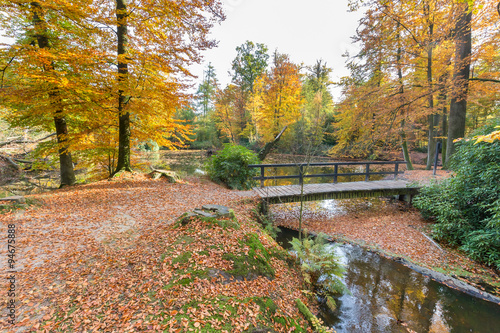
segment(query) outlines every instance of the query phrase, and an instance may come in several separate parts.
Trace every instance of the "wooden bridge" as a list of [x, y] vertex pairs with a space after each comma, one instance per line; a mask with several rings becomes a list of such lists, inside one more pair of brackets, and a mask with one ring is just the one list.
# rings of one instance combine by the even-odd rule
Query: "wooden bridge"
[[[263, 200], [263, 211], [266, 212], [268, 204], [274, 204], [304, 201], [311, 201], [333, 199], [342, 199], [366, 197], [377, 197], [394, 196], [405, 197], [407, 201], [411, 202], [411, 198], [419, 192], [419, 187], [413, 186], [409, 183], [403, 180], [397, 180], [398, 175], [404, 172], [399, 170], [399, 165], [406, 163], [403, 161], [398, 161], [394, 162], [347, 162], [296, 164], [270, 164], [250, 165], [249, 167], [256, 168], [260, 168], [261, 174], [253, 179], [260, 180], [260, 188], [253, 188]], [[265, 168], [279, 168], [281, 167], [295, 167], [299, 170], [299, 175], [273, 176], [265, 176]], [[299, 185], [269, 186], [265, 186], [265, 181], [274, 179], [299, 179]], [[334, 172], [329, 174], [306, 174], [305, 170], [310, 166], [334, 167]], [[325, 177], [329, 178], [333, 181], [329, 183], [313, 184], [303, 184], [305, 178], [312, 178], [315, 177]], [[364, 172], [355, 172], [343, 173], [339, 172], [339, 166], [364, 166]], [[347, 176], [364, 176], [364, 181], [348, 182], [337, 183], [339, 177], [344, 177]], [[375, 172], [370, 170], [370, 167], [376, 165], [390, 165], [394, 165], [394, 171], [381, 171]], [[370, 176], [379, 175], [390, 175], [394, 175], [394, 180], [384, 180], [370, 181]]]

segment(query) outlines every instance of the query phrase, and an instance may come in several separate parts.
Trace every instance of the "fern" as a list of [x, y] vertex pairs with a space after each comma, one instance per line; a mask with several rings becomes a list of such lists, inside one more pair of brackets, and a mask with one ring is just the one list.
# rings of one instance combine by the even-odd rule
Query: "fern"
[[[321, 233], [315, 238], [310, 236], [306, 237], [301, 240], [295, 238], [290, 242], [295, 252], [295, 256], [300, 263], [302, 273], [305, 281], [318, 295], [327, 297], [331, 295], [349, 292], [347, 288], [341, 280], [345, 271], [344, 267], [341, 263], [339, 258], [327, 240], [327, 236]], [[331, 297], [327, 299], [332, 306], [335, 303]]]

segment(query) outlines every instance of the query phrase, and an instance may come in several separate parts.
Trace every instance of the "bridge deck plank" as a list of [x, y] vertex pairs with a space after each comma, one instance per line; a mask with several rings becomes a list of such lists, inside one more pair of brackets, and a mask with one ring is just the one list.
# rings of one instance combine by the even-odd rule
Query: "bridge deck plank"
[[[332, 193], [363, 192], [369, 192], [389, 190], [399, 190], [404, 191], [409, 189], [408, 182], [401, 180], [383, 180], [381, 181], [368, 181], [339, 183], [305, 184], [304, 187], [304, 195], [316, 195]], [[254, 190], [262, 199], [299, 196], [301, 189], [299, 185], [287, 185], [285, 186], [272, 186], [261, 188], [254, 188]]]

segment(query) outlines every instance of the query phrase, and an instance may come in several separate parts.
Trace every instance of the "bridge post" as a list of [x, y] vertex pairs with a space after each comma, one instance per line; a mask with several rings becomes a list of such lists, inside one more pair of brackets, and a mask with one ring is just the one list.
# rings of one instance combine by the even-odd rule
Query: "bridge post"
[[369, 181], [369, 179], [370, 165], [369, 163], [366, 164], [366, 168], [365, 181]]
[[337, 183], [338, 181], [338, 164], [335, 164], [334, 167], [334, 183]]
[[260, 187], [263, 188], [264, 186], [264, 181], [265, 181], [264, 179], [265, 169], [262, 165], [260, 168], [261, 170], [261, 174]]
[[396, 162], [395, 165], [395, 170], [394, 179], [397, 180], [399, 172], [399, 163]]
[[269, 205], [267, 199], [263, 198], [261, 201], [260, 211], [261, 215], [266, 216], [268, 215], [269, 209]]

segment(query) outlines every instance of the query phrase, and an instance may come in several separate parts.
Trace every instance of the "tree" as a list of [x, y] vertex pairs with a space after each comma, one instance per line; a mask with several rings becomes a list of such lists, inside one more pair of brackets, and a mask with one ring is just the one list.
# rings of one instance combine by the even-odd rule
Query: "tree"
[[72, 114], [80, 113], [84, 108], [89, 106], [85, 98], [93, 93], [81, 87], [90, 84], [82, 72], [94, 70], [95, 55], [91, 49], [92, 37], [79, 27], [85, 24], [85, 13], [80, 9], [81, 1], [75, 7], [65, 2], [39, 1], [1, 1], [1, 23], [6, 35], [14, 39], [10, 44], [4, 44], [0, 52], [3, 64], [1, 103], [9, 109], [6, 119], [14, 126], [30, 126], [52, 132], [54, 127], [57, 134], [57, 154], [59, 158], [61, 186], [74, 184], [76, 180], [74, 172], [71, 151], [74, 147], [74, 136], [68, 129], [68, 117]]
[[[187, 137], [182, 125], [173, 119], [176, 108], [186, 105], [186, 96], [181, 92], [186, 86], [181, 79], [192, 75], [186, 68], [191, 64], [201, 62], [199, 52], [216, 46], [215, 41], [208, 39], [208, 33], [213, 24], [224, 18], [222, 13], [221, 2], [217, 0], [198, 0], [187, 2], [174, 2], [162, 0], [135, 2], [127, 6], [127, 0], [116, 0], [116, 8], [108, 8], [94, 19], [104, 25], [110, 22], [111, 14], [116, 14], [117, 37], [117, 76], [115, 87], [117, 94], [120, 135], [117, 167], [115, 172], [130, 170], [130, 143], [131, 127], [129, 118], [132, 113], [135, 117], [136, 133], [140, 132], [140, 128], [154, 129], [154, 138], [157, 143], [172, 147], [173, 143], [166, 134], [174, 132], [180, 133], [179, 141]], [[101, 30], [107, 32], [106, 37], [111, 38], [109, 30]], [[134, 31], [133, 35], [128, 34], [129, 28]]]
[[232, 61], [233, 79], [233, 83], [240, 86], [245, 93], [252, 93], [255, 80], [264, 73], [268, 65], [269, 55], [267, 54], [268, 49], [264, 44], [258, 43], [256, 44], [250, 41], [245, 41], [247, 42], [236, 48], [237, 54], [236, 58]]
[[239, 142], [239, 136], [241, 132], [241, 129], [239, 125], [239, 119], [241, 119], [241, 115], [237, 112], [242, 110], [241, 104], [244, 103], [242, 96], [241, 87], [231, 84], [223, 90], [218, 90], [215, 99], [215, 109], [213, 118], [219, 130], [230, 139], [231, 143], [236, 144]]
[[305, 152], [304, 142], [312, 142], [314, 146], [320, 145], [324, 140], [327, 117], [333, 113], [333, 99], [328, 87], [332, 84], [329, 74], [333, 71], [322, 60], [318, 60], [313, 66], [307, 67], [307, 73], [304, 77], [302, 88], [302, 93], [304, 97], [304, 105], [301, 109], [301, 114], [299, 119], [292, 127], [293, 136], [289, 136], [288, 139], [293, 141], [293, 145], [296, 146], [295, 152], [300, 154]]
[[209, 112], [213, 110], [213, 104], [218, 86], [218, 83], [215, 72], [215, 68], [209, 63], [207, 70], [202, 74], [204, 75], [202, 85], [201, 83], [199, 87], [197, 93], [197, 97], [199, 101], [199, 105], [201, 108], [203, 117], [207, 116]]
[[239, 103], [235, 104], [234, 110], [236, 118], [235, 123], [239, 126], [240, 138], [245, 138], [252, 142], [258, 140], [258, 135], [255, 123], [251, 123], [251, 110], [254, 106], [251, 101], [251, 95], [254, 90], [254, 83], [256, 79], [266, 71], [268, 64], [269, 56], [267, 47], [263, 44], [246, 41], [246, 43], [236, 48], [237, 55], [232, 62], [232, 69], [233, 73], [232, 82], [235, 86], [239, 87]]
[[458, 17], [455, 30], [455, 42], [456, 46], [455, 53], [455, 59], [453, 79], [453, 94], [451, 100], [449, 118], [447, 145], [447, 155], [450, 156], [455, 152], [455, 139], [465, 137], [465, 129], [467, 105], [467, 98], [469, 86], [470, 67], [472, 47], [472, 28], [471, 24], [472, 18], [472, 11], [467, 1], [457, 4]]
[[295, 122], [300, 114], [300, 110], [304, 102], [301, 92], [302, 88], [299, 71], [299, 67], [291, 62], [287, 55], [280, 54], [276, 51], [273, 57], [273, 66], [268, 73], [262, 75], [256, 80], [252, 97], [254, 105], [254, 109], [252, 109], [252, 116], [258, 129], [259, 133], [264, 141], [268, 142], [274, 139], [284, 127]]
[[[180, 3], [163, 0], [132, 2], [126, 0], [104, 1], [42, 1], [32, 2], [2, 0], [3, 14], [2, 23], [8, 36], [16, 38], [16, 42], [1, 49], [5, 67], [3, 72], [6, 88], [3, 95], [14, 116], [11, 122], [15, 127], [27, 123], [49, 129], [48, 121], [50, 112], [60, 122], [71, 126], [72, 131], [61, 130], [58, 136], [63, 159], [72, 150], [81, 152], [81, 156], [100, 158], [103, 150], [112, 161], [118, 141], [118, 149], [115, 173], [124, 170], [131, 170], [130, 153], [132, 145], [149, 140], [170, 148], [180, 147], [189, 137], [189, 127], [174, 118], [177, 109], [187, 105], [189, 97], [185, 92], [192, 74], [186, 69], [190, 64], [201, 62], [200, 52], [216, 45], [208, 36], [210, 28], [224, 18], [219, 0], [198, 0]], [[35, 17], [30, 11], [38, 6]], [[7, 90], [22, 93], [8, 94]], [[42, 16], [42, 9], [46, 9], [46, 15]]]

